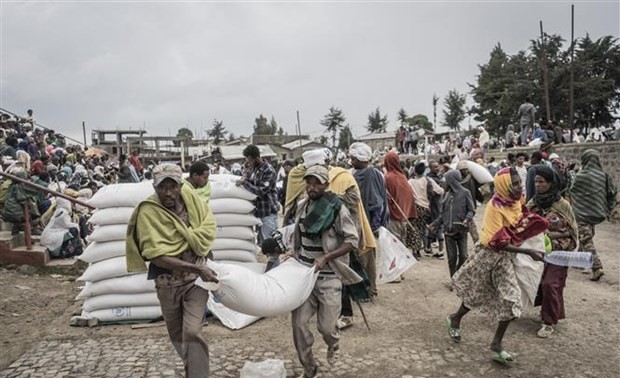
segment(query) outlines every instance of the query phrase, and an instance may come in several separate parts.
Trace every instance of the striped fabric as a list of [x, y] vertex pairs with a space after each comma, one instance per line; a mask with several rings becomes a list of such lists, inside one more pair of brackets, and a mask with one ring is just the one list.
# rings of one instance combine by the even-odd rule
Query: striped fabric
[[597, 151], [590, 149], [584, 152], [581, 158], [582, 168], [575, 177], [570, 193], [574, 213], [578, 222], [594, 225], [598, 224], [604, 221], [609, 213], [610, 209], [607, 200], [608, 184], [608, 178], [606, 173], [602, 169]]
[[[324, 254], [321, 238], [308, 238], [305, 233], [305, 229], [303, 223], [304, 218], [301, 218], [299, 222], [300, 233], [301, 239], [301, 250], [300, 255], [303, 257], [300, 260], [301, 263], [307, 266], [313, 265], [313, 263], [303, 260], [314, 260], [318, 258]], [[328, 275], [333, 275], [334, 272], [327, 263], [319, 273], [319, 276]]]

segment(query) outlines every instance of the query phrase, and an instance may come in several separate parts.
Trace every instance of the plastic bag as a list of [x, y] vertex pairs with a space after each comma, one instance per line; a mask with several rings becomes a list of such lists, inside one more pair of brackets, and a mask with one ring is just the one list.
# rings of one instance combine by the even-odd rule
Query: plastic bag
[[377, 267], [377, 283], [387, 283], [395, 280], [412, 267], [416, 263], [416, 259], [412, 255], [405, 245], [395, 236], [389, 232], [386, 228], [382, 227], [379, 230], [379, 237], [377, 240], [376, 259]]

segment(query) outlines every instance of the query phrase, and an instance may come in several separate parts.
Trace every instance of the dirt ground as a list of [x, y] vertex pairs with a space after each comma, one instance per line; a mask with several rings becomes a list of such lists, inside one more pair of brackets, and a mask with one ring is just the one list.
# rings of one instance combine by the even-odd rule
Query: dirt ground
[[[518, 358], [512, 369], [507, 369], [496, 366], [490, 362], [486, 364], [473, 363], [467, 368], [473, 376], [524, 377], [618, 377], [620, 364], [620, 328], [618, 324], [620, 313], [620, 257], [617, 252], [619, 225], [606, 223], [597, 227], [595, 242], [602, 258], [606, 274], [600, 282], [592, 283], [582, 271], [570, 268], [565, 295], [567, 319], [560, 322], [553, 337], [544, 340], [536, 337], [536, 332], [540, 325], [538, 311], [533, 309], [511, 325], [505, 338], [505, 348]], [[372, 331], [365, 330], [358, 313], [355, 326], [343, 332], [342, 348], [352, 354], [362, 356], [368, 353], [379, 353], [383, 347], [412, 343], [428, 345], [442, 350], [465, 348], [469, 355], [490, 356], [488, 349], [495, 326], [485, 314], [473, 313], [463, 320], [462, 327], [464, 341], [456, 346], [448, 339], [444, 320], [446, 315], [456, 310], [460, 300], [446, 287], [449, 281], [447, 261], [425, 258], [405, 274], [406, 279], [402, 283], [381, 285], [378, 301], [364, 306]], [[57, 275], [32, 268], [1, 266], [0, 271], [0, 340], [2, 352], [0, 356], [0, 371], [6, 367], [28, 349], [34, 342], [44, 339], [91, 339], [122, 335], [166, 336], [165, 327], [136, 330], [127, 325], [89, 328], [71, 328], [68, 321], [74, 312], [79, 311], [80, 304], [72, 300], [79, 291], [80, 283], [74, 281], [75, 276]], [[239, 338], [268, 349], [270, 345], [292, 345], [289, 315], [285, 315], [275, 318], [265, 319], [240, 331], [230, 331], [212, 318], [204, 331], [210, 339], [222, 341]], [[400, 376], [411, 373], [400, 367], [386, 367], [385, 377]]]

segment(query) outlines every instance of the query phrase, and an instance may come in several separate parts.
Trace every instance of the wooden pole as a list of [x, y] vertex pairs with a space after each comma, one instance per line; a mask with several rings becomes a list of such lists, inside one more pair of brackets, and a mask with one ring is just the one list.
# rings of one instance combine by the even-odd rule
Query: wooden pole
[[547, 61], [545, 45], [545, 39], [543, 29], [543, 24], [541, 20], [540, 22], [541, 44], [542, 63], [541, 61], [542, 66], [543, 80], [544, 92], [544, 96], [546, 111], [546, 115], [547, 121], [551, 120], [551, 115], [549, 95], [548, 81], [547, 66]]
[[84, 140], [84, 144], [85, 146], [89, 145], [87, 143], [86, 134], [85, 121], [82, 122], [83, 136]]
[[571, 4], [571, 48], [570, 53], [571, 57], [570, 64], [570, 73], [569, 106], [569, 117], [568, 121], [570, 130], [570, 138], [569, 140], [572, 144], [573, 140], [574, 120], [574, 43], [575, 45], [574, 36], [574, 4]]

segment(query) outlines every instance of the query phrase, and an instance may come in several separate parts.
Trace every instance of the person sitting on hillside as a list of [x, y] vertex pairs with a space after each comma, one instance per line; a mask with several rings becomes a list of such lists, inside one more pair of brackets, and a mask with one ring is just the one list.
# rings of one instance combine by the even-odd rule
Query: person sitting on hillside
[[74, 217], [72, 213], [71, 201], [61, 198], [56, 199], [56, 209], [50, 221], [41, 234], [40, 244], [47, 248], [53, 258], [66, 258], [81, 255], [83, 251], [83, 245], [80, 238], [79, 225], [74, 222]]

